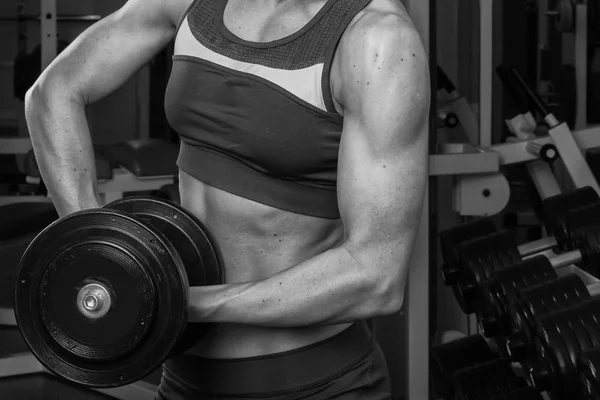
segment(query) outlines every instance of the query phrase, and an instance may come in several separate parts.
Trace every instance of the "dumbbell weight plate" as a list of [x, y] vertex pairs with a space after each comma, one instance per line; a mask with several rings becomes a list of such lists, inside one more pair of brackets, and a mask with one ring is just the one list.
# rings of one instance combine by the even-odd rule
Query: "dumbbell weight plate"
[[[108, 204], [104, 208], [122, 211], [136, 216], [157, 229], [175, 248], [181, 259], [186, 270], [190, 287], [214, 285], [224, 283], [221, 257], [214, 243], [203, 224], [190, 213], [173, 202], [153, 197], [136, 196], [123, 198]], [[188, 323], [185, 333], [173, 353], [182, 352], [192, 347], [205, 333], [210, 325], [199, 323]]]
[[[188, 282], [184, 267], [174, 247], [155, 229], [134, 216], [110, 209], [94, 209], [75, 213], [51, 224], [34, 239], [24, 254], [18, 267], [14, 298], [16, 320], [24, 340], [34, 355], [45, 367], [70, 381], [93, 387], [116, 387], [137, 381], [155, 370], [169, 356], [185, 330], [188, 318]], [[112, 300], [106, 315], [95, 311], [90, 315], [78, 298], [90, 282], [106, 287]]]
[[573, 364], [570, 357], [570, 354], [557, 329], [556, 326], [548, 316], [545, 316], [538, 322], [537, 331], [538, 336], [542, 341], [544, 345], [546, 353], [555, 363], [556, 370], [560, 373], [561, 376], [568, 376], [573, 370]]
[[539, 287], [540, 299], [546, 310], [546, 315], [560, 310], [565, 308], [565, 304], [566, 300], [564, 295], [560, 293], [557, 296], [552, 289], [552, 285], [542, 285]]
[[498, 396], [492, 397], [486, 400], [542, 400], [542, 396], [540, 394], [535, 388], [531, 387], [524, 387], [514, 391], [506, 393], [500, 394]]
[[582, 305], [582, 309], [584, 310], [584, 317], [588, 317], [587, 318], [589, 322], [586, 324], [586, 328], [591, 337], [592, 335], [596, 341], [600, 342], [600, 298], [595, 297], [592, 300], [584, 302]]
[[474, 398], [483, 398], [487, 392], [487, 379], [484, 378], [481, 365], [477, 365], [456, 372], [453, 377], [453, 399], [460, 400], [466, 400]]
[[598, 323], [594, 318], [591, 311], [586, 304], [582, 304], [582, 306], [579, 310], [579, 315], [586, 330], [589, 336], [594, 347], [600, 347], [600, 331]]
[[[487, 218], [481, 218], [462, 224], [444, 231], [440, 232], [440, 242], [441, 250], [445, 265], [442, 272], [447, 273], [454, 269], [459, 260], [459, 248], [460, 243], [495, 232], [496, 230], [495, 226], [491, 219]], [[448, 281], [444, 279], [446, 284], [453, 284], [452, 279]]]
[[479, 335], [472, 335], [447, 343], [433, 346], [430, 352], [430, 360], [432, 379], [436, 393], [440, 397], [445, 399], [453, 397], [452, 390], [452, 374], [459, 370], [464, 369], [476, 364], [483, 363], [496, 358], [489, 347], [485, 339]]
[[508, 375], [506, 367], [508, 366], [507, 362], [501, 359], [496, 359], [480, 364], [474, 365], [470, 367], [456, 372], [453, 378], [454, 393], [455, 399], [465, 400], [478, 399], [484, 399], [499, 391], [503, 381], [507, 379]]
[[543, 204], [543, 213], [546, 227], [549, 233], [556, 237], [560, 251], [572, 250], [569, 237], [570, 230], [568, 225], [569, 215], [569, 211], [575, 208], [583, 205], [596, 203], [600, 200], [598, 195], [593, 188], [586, 186], [587, 187], [578, 188], [568, 193], [564, 193], [544, 199]]
[[578, 305], [569, 310], [568, 315], [565, 315], [564, 318], [575, 335], [581, 349], [586, 350], [594, 347], [594, 345], [589, 334], [587, 330], [583, 324], [580, 315], [581, 309], [581, 305]]
[[598, 369], [600, 366], [600, 351], [597, 349], [590, 349], [592, 350], [585, 351], [579, 354], [577, 362], [577, 368], [580, 378], [580, 383], [582, 384], [584, 393], [587, 396], [586, 399], [597, 399], [600, 394], [600, 384], [599, 380], [600, 376]]
[[531, 381], [536, 388], [541, 391], [549, 391], [560, 390], [563, 383], [561, 379], [564, 372], [572, 370], [572, 366], [566, 349], [560, 340], [554, 327], [550, 330], [538, 327], [539, 334], [533, 338], [533, 346], [536, 357], [535, 362], [530, 365], [529, 369], [529, 373]]
[[556, 326], [562, 340], [566, 347], [569, 354], [570, 359], [573, 365], [575, 365], [578, 353], [582, 350], [576, 337], [574, 333], [566, 321], [563, 312], [559, 312], [551, 316], [551, 320]]
[[586, 307], [582, 303], [582, 306], [578, 308], [576, 313], [579, 320], [579, 325], [583, 328], [587, 335], [590, 341], [592, 347], [596, 347], [600, 345], [600, 338], [597, 332], [597, 329], [593, 329], [595, 324], [594, 325], [593, 320], [589, 314]]
[[481, 294], [482, 298], [483, 312], [479, 316], [478, 321], [483, 333], [487, 337], [493, 337], [507, 333], [506, 332], [507, 322], [505, 317], [506, 315], [506, 305], [502, 295], [500, 295], [501, 289], [497, 281], [493, 280], [482, 285]]

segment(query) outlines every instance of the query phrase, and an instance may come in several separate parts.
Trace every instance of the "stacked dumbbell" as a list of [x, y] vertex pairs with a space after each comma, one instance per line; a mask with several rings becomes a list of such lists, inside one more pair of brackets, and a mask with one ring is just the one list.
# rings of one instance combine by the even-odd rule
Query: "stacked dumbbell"
[[431, 350], [431, 375], [436, 397], [446, 400], [479, 400], [506, 399], [541, 400], [539, 393], [533, 388], [528, 386], [526, 381], [515, 374], [509, 362], [503, 359], [499, 355], [492, 351], [483, 337], [479, 335], [472, 335], [442, 345], [434, 346]]
[[[525, 261], [528, 267], [538, 266], [544, 270], [549, 266], [556, 268], [576, 263], [593, 262], [600, 258], [600, 248], [594, 226], [597, 218], [593, 216], [600, 213], [600, 200], [593, 189], [586, 187], [572, 192], [570, 197], [550, 198], [543, 203], [547, 215], [552, 215], [547, 223], [548, 230], [553, 236], [542, 241], [518, 247], [512, 232], [496, 232], [490, 220], [480, 220], [448, 230], [441, 235], [443, 256], [445, 263], [442, 269], [444, 282], [452, 287], [461, 308], [466, 313], [480, 312], [482, 305], [482, 288], [485, 283], [493, 279], [499, 271], [515, 266]], [[551, 259], [542, 255], [530, 257], [535, 253], [553, 248], [560, 251], [560, 255]], [[555, 278], [557, 274], [551, 274], [545, 280]]]
[[[494, 337], [512, 361], [520, 361], [530, 372], [532, 382], [539, 390], [551, 390], [557, 398], [565, 398], [581, 390], [577, 373], [577, 357], [581, 351], [592, 349], [600, 343], [600, 335], [596, 331], [594, 313], [588, 315], [580, 310], [596, 305], [591, 296], [599, 292], [600, 286], [587, 287], [578, 275], [570, 274], [559, 278], [555, 268], [578, 262], [594, 262], [599, 258], [600, 250], [599, 230], [595, 221], [600, 213], [600, 203], [595, 192], [586, 187], [568, 195], [563, 195], [547, 200], [544, 205], [547, 230], [555, 236], [544, 243], [517, 246], [510, 234], [494, 232], [494, 227], [489, 220], [479, 220], [444, 233], [442, 237], [442, 251], [446, 263], [442, 272], [445, 282], [452, 286], [461, 307], [467, 313], [477, 312], [485, 336]], [[589, 367], [581, 379], [586, 382], [586, 393], [596, 393], [595, 368]], [[545, 255], [531, 255], [552, 247], [563, 254], [550, 259]], [[572, 318], [579, 313], [584, 315], [578, 320]], [[586, 358], [588, 366], [595, 365]], [[591, 395], [585, 398], [598, 398]]]

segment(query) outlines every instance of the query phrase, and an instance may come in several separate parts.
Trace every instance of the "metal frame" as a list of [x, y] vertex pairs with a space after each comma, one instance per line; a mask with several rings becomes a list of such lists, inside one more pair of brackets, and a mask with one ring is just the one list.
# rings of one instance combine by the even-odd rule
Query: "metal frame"
[[[406, 375], [406, 387], [405, 395], [408, 400], [421, 400], [429, 398], [429, 349], [430, 345], [429, 324], [430, 295], [429, 286], [429, 193], [425, 197], [422, 214], [410, 264], [412, 267], [409, 272], [405, 298], [406, 330], [406, 350], [407, 358]], [[430, 41], [435, 39], [430, 37], [430, 5], [429, 0], [405, 0], [404, 2], [420, 34], [427, 53], [430, 51]]]
[[574, 129], [581, 129], [587, 126], [587, 94], [588, 90], [587, 81], [587, 64], [588, 26], [588, 0], [577, 0], [576, 4], [575, 23], [576, 28], [573, 37], [575, 71], [576, 75], [577, 97], [577, 107]]
[[490, 146], [492, 143], [492, 103], [493, 99], [492, 92], [494, 73], [493, 61], [494, 49], [493, 35], [494, 19], [493, 11], [494, 7], [493, 0], [480, 0], [479, 4], [480, 10], [480, 71], [479, 130], [479, 145], [484, 146]]
[[[478, 147], [465, 143], [440, 146], [440, 153], [430, 155], [430, 175], [449, 175], [476, 174], [490, 172], [499, 172], [500, 166], [534, 161], [539, 158], [528, 150], [529, 143], [535, 143], [541, 145], [554, 142], [551, 135], [513, 142], [509, 142], [488, 147]], [[583, 151], [588, 149], [600, 147], [600, 125], [571, 132], [573, 138], [579, 149]]]

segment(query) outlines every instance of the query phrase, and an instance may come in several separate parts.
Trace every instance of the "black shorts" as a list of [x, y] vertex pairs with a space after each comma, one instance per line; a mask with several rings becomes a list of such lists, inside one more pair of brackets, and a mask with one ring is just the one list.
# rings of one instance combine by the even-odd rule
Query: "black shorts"
[[206, 359], [188, 355], [180, 356], [166, 362], [163, 367], [163, 373], [156, 400], [171, 400], [248, 399], [265, 398], [275, 400], [315, 399], [372, 400], [392, 399], [387, 366], [382, 352], [365, 323], [360, 322], [326, 340], [299, 349], [266, 356], [239, 359], [223, 360]]

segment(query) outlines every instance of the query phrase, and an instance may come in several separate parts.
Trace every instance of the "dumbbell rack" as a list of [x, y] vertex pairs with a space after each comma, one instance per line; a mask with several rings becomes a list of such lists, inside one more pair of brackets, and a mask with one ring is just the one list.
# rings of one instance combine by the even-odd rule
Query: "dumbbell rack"
[[[577, 275], [586, 287], [596, 286], [595, 290], [591, 291], [590, 293], [597, 298], [597, 291], [598, 283], [600, 283], [600, 279], [599, 279], [574, 265], [567, 265], [569, 266], [564, 266], [557, 269], [555, 271], [559, 278], [561, 278], [571, 274]], [[532, 257], [543, 256], [547, 257], [549, 260], [557, 257], [553, 250], [546, 250], [546, 251], [535, 253], [523, 257], [524, 261]], [[518, 364], [512, 364], [515, 375], [528, 380], [524, 375]], [[448, 344], [461, 337], [465, 337], [467, 335], [461, 335], [457, 338], [455, 337], [446, 341], [442, 341], [441, 345]], [[548, 393], [542, 392], [543, 398], [548, 399]], [[488, 339], [494, 344], [495, 339]], [[531, 246], [532, 250], [535, 246]], [[507, 360], [505, 363], [509, 363]], [[476, 368], [476, 365], [472, 366]]]

